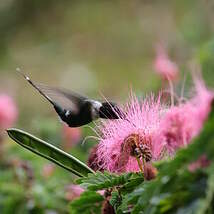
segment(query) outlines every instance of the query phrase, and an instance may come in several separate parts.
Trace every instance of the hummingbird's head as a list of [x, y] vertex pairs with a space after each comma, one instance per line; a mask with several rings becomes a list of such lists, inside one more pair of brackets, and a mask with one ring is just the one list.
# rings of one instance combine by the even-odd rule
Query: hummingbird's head
[[115, 103], [111, 102], [103, 102], [102, 105], [99, 110], [99, 114], [100, 118], [111, 119], [117, 119], [122, 118], [123, 115], [121, 110]]

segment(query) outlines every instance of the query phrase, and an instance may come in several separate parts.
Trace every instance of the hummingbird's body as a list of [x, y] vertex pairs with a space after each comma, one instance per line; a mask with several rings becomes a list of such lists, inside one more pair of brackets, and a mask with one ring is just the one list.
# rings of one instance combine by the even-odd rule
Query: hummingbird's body
[[44, 96], [53, 106], [58, 115], [62, 121], [66, 123], [70, 127], [78, 127], [89, 123], [99, 118], [110, 119], [117, 119], [122, 118], [122, 113], [118, 107], [114, 103], [110, 102], [101, 102], [89, 99], [76, 93], [61, 89], [53, 88], [40, 84], [36, 84], [30, 80], [30, 78], [24, 75], [23, 75], [28, 82], [36, 89], [38, 90], [40, 94]]
[[59, 116], [62, 121], [66, 123], [69, 127], [76, 127], [84, 125], [89, 123], [93, 121], [94, 120], [99, 118], [98, 112], [97, 110], [97, 114], [94, 112], [92, 112], [93, 107], [90, 101], [84, 101], [79, 107], [79, 112], [78, 114], [74, 113], [70, 110], [63, 109], [59, 106], [58, 105], [54, 105], [54, 107]]

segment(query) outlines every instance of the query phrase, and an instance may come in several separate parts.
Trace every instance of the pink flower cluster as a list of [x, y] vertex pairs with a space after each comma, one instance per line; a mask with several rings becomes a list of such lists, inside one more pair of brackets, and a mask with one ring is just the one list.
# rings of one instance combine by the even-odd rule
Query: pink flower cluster
[[1, 94], [0, 97], [0, 130], [3, 130], [9, 128], [16, 120], [18, 115], [18, 111], [14, 102], [12, 98], [9, 96], [5, 94]]
[[121, 109], [125, 114], [124, 118], [117, 120], [102, 121], [100, 128], [101, 134], [101, 139], [96, 151], [96, 157], [95, 161], [98, 168], [114, 172], [142, 171], [139, 164], [140, 159], [149, 163], [161, 159], [166, 156], [172, 156], [176, 151], [176, 150], [189, 144], [194, 137], [200, 132], [207, 117], [210, 111], [213, 98], [213, 92], [208, 90], [202, 80], [196, 78], [195, 83], [195, 95], [190, 99], [184, 102], [178, 102], [178, 104], [169, 106], [162, 105], [160, 100], [161, 96], [156, 99], [152, 95], [141, 101], [132, 95], [129, 103]]
[[173, 154], [179, 148], [184, 147], [189, 144], [194, 137], [197, 136], [202, 128], [205, 121], [210, 111], [211, 107], [211, 103], [214, 96], [213, 92], [208, 90], [202, 80], [197, 79], [195, 82], [195, 87], [196, 91], [194, 97], [184, 103], [178, 104], [177, 106], [173, 106], [167, 110], [165, 115], [162, 121], [161, 126], [163, 139], [167, 145], [167, 149], [169, 154]]

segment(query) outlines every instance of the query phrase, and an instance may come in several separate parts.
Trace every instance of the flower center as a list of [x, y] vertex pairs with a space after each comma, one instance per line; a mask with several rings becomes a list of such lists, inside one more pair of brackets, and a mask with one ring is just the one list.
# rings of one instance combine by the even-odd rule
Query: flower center
[[152, 157], [151, 146], [151, 138], [149, 137], [143, 137], [138, 134], [132, 134], [125, 138], [124, 143], [123, 143], [121, 148], [122, 152], [128, 153], [132, 156], [139, 158], [142, 158], [147, 162], [151, 161]]

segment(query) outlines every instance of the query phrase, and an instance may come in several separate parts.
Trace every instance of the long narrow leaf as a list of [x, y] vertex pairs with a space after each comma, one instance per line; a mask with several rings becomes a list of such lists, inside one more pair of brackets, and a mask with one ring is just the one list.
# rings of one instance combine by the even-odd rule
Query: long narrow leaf
[[9, 136], [16, 142], [25, 148], [40, 156], [41, 156], [51, 161], [65, 169], [80, 177], [88, 176], [86, 175], [89, 173], [93, 173], [95, 172], [86, 165], [76, 158], [69, 154], [40, 139], [36, 138], [36, 137], [21, 130], [15, 129], [8, 129], [7, 131]]

